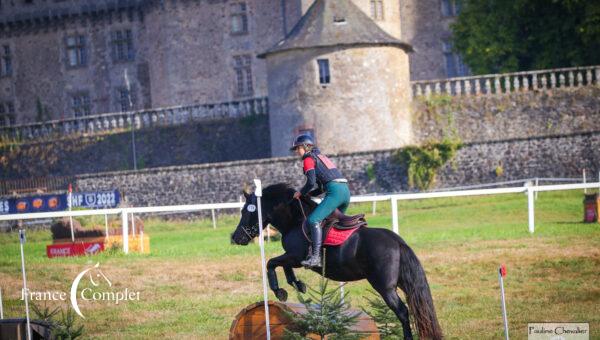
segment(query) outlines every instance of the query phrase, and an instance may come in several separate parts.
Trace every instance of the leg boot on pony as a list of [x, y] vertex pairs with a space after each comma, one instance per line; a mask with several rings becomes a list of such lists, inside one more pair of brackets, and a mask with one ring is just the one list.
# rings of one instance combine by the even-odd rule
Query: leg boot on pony
[[311, 225], [310, 224], [310, 229], [312, 244], [312, 252], [306, 260], [301, 262], [304, 267], [311, 268], [316, 268], [321, 267], [321, 260], [322, 236], [322, 231], [320, 223], [316, 223]]

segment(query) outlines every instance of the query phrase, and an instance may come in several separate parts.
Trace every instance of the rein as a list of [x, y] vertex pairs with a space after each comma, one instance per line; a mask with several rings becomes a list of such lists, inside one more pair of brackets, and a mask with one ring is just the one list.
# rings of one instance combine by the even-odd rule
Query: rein
[[302, 224], [301, 227], [302, 232], [304, 236], [309, 243], [312, 243], [312, 241], [310, 237], [306, 234], [304, 227], [307, 217], [304, 210], [301, 200], [298, 198], [297, 200], [303, 215], [304, 219]]

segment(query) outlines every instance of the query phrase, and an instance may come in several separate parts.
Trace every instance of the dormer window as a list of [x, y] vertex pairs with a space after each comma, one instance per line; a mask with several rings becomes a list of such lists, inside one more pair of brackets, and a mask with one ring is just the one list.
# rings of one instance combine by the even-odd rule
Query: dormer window
[[370, 1], [371, 13], [371, 17], [375, 20], [384, 20], [384, 7], [383, 0], [372, 0]]
[[339, 25], [343, 24], [346, 24], [346, 20], [345, 17], [339, 16], [334, 16], [333, 21], [335, 22], [333, 23]]

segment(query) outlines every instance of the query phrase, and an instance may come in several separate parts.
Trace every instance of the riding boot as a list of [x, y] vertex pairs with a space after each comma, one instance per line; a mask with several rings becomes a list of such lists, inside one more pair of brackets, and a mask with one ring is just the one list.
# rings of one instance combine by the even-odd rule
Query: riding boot
[[321, 259], [322, 235], [322, 231], [320, 223], [317, 223], [311, 226], [312, 251], [312, 252], [306, 260], [301, 262], [303, 266], [311, 268], [316, 267], [321, 267]]

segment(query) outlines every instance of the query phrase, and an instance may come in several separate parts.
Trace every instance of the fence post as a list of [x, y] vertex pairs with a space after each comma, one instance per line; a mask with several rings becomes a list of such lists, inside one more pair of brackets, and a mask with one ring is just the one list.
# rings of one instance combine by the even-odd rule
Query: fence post
[[127, 212], [124, 208], [122, 211], [122, 233], [123, 241], [122, 239], [123, 245], [123, 250], [125, 254], [128, 254], [129, 249], [128, 240], [128, 214]]
[[[68, 198], [68, 202], [69, 212], [73, 211], [72, 210], [72, 185], [70, 182], [68, 188], [69, 193]], [[69, 216], [70, 228], [71, 236], [73, 244], [75, 241], [74, 237], [73, 218], [72, 216]]]
[[399, 224], [398, 219], [397, 204], [397, 200], [393, 195], [391, 198], [391, 205], [393, 224], [393, 231], [397, 234], [399, 234]]
[[[535, 186], [537, 190], [539, 183], [539, 178], [536, 177], [535, 180]], [[535, 194], [535, 200], [537, 200], [538, 196], [538, 192], [536, 189]]]
[[108, 224], [108, 216], [109, 215], [105, 214], [105, 238], [107, 242], [108, 240], [109, 235]]
[[[372, 205], [372, 215], [376, 215], [377, 203], [377, 201], [375, 200], [373, 200]], [[374, 197], [378, 196], [377, 195], [377, 193], [374, 193]]]
[[[586, 169], [584, 168], [582, 172], [583, 172], [582, 177], [583, 175], [583, 184], [586, 184]], [[588, 189], [584, 188], [584, 194], [587, 194], [587, 190]]]
[[535, 191], [530, 182], [529, 182], [527, 187], [528, 203], [528, 216], [529, 232], [533, 234], [534, 232], [535, 227], [534, 222], [534, 199], [535, 201], [534, 193]]
[[264, 237], [262, 215], [261, 199], [262, 195], [262, 185], [260, 179], [254, 179], [255, 187], [255, 195], [257, 198], [257, 207], [259, 226], [259, 242], [261, 254], [261, 269], [262, 273], [263, 293], [265, 313], [265, 324], [266, 328], [267, 340], [271, 340], [270, 324], [269, 315], [268, 297], [266, 259], [265, 255], [264, 242]]
[[25, 234], [25, 230], [21, 229], [19, 231], [20, 244], [21, 264], [23, 283], [23, 292], [25, 303], [26, 314], [27, 330], [27, 340], [31, 340], [31, 330], [30, 319], [28, 299], [29, 292], [27, 287], [27, 283], [25, 265], [24, 252]]
[[3, 312], [2, 294], [2, 290], [0, 286], [0, 320], [3, 319], [4, 319]]
[[134, 217], [134, 213], [131, 213], [132, 230], [132, 237], [134, 238], [136, 237], [135, 222]]
[[216, 221], [215, 210], [213, 209], [211, 209], [212, 221], [213, 225], [213, 229], [216, 229]]

